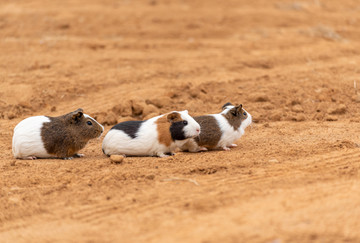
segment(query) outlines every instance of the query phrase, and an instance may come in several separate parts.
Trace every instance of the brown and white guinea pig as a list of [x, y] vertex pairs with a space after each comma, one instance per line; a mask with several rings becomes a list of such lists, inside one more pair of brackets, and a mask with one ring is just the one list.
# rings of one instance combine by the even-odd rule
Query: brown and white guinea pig
[[189, 115], [187, 110], [183, 111], [175, 111], [143, 121], [128, 121], [120, 123], [111, 128], [104, 138], [102, 146], [103, 152], [108, 156], [112, 155], [145, 156], [152, 156], [165, 157], [169, 154], [173, 155], [175, 150], [184, 144], [188, 139], [196, 137], [200, 134], [200, 125]]
[[84, 155], [76, 153], [84, 147], [90, 139], [100, 137], [105, 128], [89, 115], [83, 114], [82, 108], [75, 111], [58, 117], [40, 116], [29, 117], [21, 121], [14, 129], [14, 133], [12, 143], [12, 150], [15, 158], [24, 159], [49, 158], [57, 157], [64, 159], [71, 159], [74, 157], [81, 157]]
[[252, 117], [247, 111], [242, 108], [243, 105], [235, 106], [230, 103], [226, 103], [222, 108], [222, 112], [218, 114], [213, 114], [201, 116], [194, 117], [195, 121], [199, 123], [201, 127], [201, 134], [193, 139], [191, 139], [185, 144], [180, 148], [184, 151], [197, 152], [201, 151], [205, 151], [209, 149], [216, 149], [221, 148], [225, 150], [230, 150], [230, 147], [234, 147], [238, 145], [233, 143], [240, 138], [245, 132], [245, 128], [252, 123]]

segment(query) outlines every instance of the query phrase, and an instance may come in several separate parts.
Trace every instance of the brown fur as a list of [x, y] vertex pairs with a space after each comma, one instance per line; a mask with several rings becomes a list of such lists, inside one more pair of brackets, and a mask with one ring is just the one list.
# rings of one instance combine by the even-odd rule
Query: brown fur
[[170, 146], [173, 141], [172, 136], [171, 138], [170, 127], [172, 122], [175, 122], [183, 120], [182, 119], [180, 114], [176, 112], [171, 112], [173, 113], [166, 114], [158, 119], [156, 122], [157, 126], [158, 135], [158, 139], [159, 143], [163, 144], [166, 146]]
[[[47, 123], [44, 123], [41, 132], [41, 136], [44, 143], [45, 148], [49, 154], [51, 154], [61, 158], [64, 158], [73, 156], [80, 150], [85, 147], [85, 146], [90, 139], [98, 137], [102, 132], [102, 128], [94, 121], [90, 118], [84, 118], [82, 108], [75, 111], [62, 116], [56, 117], [48, 117], [51, 121]], [[93, 125], [91, 126], [86, 124], [87, 121], [91, 121]]]
[[231, 126], [236, 130], [239, 128], [242, 122], [243, 121], [247, 118], [247, 114], [245, 117], [243, 114], [245, 112], [242, 108], [242, 105], [238, 105], [240, 106], [236, 106], [228, 111], [227, 113], [223, 115], [228, 121]]
[[222, 136], [221, 131], [216, 119], [212, 116], [205, 116], [207, 115], [203, 116], [194, 117], [195, 121], [199, 123], [201, 128], [201, 132], [199, 136], [195, 138], [196, 143], [200, 146], [206, 147], [211, 149], [212, 148], [216, 147], [221, 137]]

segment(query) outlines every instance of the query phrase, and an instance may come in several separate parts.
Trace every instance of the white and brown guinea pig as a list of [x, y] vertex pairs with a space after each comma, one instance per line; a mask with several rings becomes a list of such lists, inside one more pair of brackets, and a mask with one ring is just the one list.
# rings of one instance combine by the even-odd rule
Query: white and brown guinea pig
[[104, 138], [102, 146], [103, 152], [108, 156], [112, 155], [137, 156], [154, 156], [165, 157], [169, 154], [173, 155], [175, 150], [183, 145], [188, 139], [196, 137], [200, 134], [200, 125], [189, 115], [187, 110], [183, 111], [175, 111], [143, 121], [128, 121], [120, 123], [111, 128]]
[[75, 111], [58, 117], [40, 116], [29, 117], [19, 123], [14, 129], [14, 133], [12, 143], [13, 154], [15, 158], [24, 159], [49, 158], [56, 157], [64, 159], [71, 159], [74, 157], [81, 157], [84, 155], [76, 153], [84, 147], [90, 139], [100, 137], [105, 128], [89, 115], [83, 114], [82, 108]]
[[242, 108], [243, 105], [235, 106], [230, 103], [226, 103], [222, 108], [223, 109], [221, 113], [194, 117], [195, 120], [200, 124], [201, 128], [201, 133], [197, 138], [191, 139], [185, 144], [180, 148], [184, 151], [196, 152], [201, 151], [205, 151], [209, 149], [216, 149], [221, 148], [225, 150], [230, 150], [230, 147], [234, 147], [238, 145], [233, 143], [240, 138], [245, 132], [245, 128], [252, 123], [252, 117], [247, 111]]

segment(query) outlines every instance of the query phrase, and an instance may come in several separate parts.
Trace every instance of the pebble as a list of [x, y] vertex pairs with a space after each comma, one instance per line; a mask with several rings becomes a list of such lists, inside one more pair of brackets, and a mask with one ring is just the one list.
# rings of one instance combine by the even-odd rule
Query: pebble
[[360, 94], [357, 94], [352, 96], [352, 101], [357, 102], [355, 103], [360, 103]]
[[342, 104], [337, 105], [339, 106], [334, 107], [330, 107], [327, 111], [328, 114], [334, 115], [338, 114], [342, 114], [346, 113], [347, 109], [346, 105]]
[[141, 105], [141, 103], [137, 101], [133, 101], [132, 104], [132, 115], [135, 116], [141, 115], [143, 113], [144, 107], [142, 103]]
[[168, 105], [172, 103], [172, 101], [170, 97], [162, 96], [164, 97], [162, 97], [151, 99], [146, 100], [147, 105], [148, 104], [151, 104], [159, 108], [161, 108]]
[[117, 164], [119, 164], [123, 162], [124, 158], [124, 156], [120, 155], [111, 155], [110, 158], [111, 162]]
[[270, 116], [270, 120], [273, 121], [280, 121], [282, 119], [283, 113], [279, 111], [274, 111]]
[[143, 117], [145, 117], [149, 115], [149, 114], [158, 113], [159, 111], [157, 107], [151, 104], [147, 104], [144, 108], [142, 113]]
[[301, 105], [297, 104], [293, 106], [292, 107], [292, 111], [298, 113], [300, 113], [304, 111], [304, 110]]

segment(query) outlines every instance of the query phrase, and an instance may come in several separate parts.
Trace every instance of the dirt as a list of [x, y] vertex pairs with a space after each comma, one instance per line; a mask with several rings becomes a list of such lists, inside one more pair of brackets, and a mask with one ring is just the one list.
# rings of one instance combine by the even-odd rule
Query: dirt
[[[359, 2], [354, 0], [334, 1], [241, 0], [217, 1], [186, 0], [182, 1], [153, 0], [145, 1], [116, 0], [66, 1], [16, 1], [5, 0], [0, 3], [0, 172], [0, 242], [275, 242], [360, 242], [360, 236], [360, 68]], [[188, 110], [191, 115], [219, 113], [222, 105], [229, 101], [243, 106], [254, 118], [254, 123], [231, 151], [216, 151], [197, 153], [179, 153], [169, 158], [135, 157], [113, 162], [101, 152], [102, 138], [93, 140], [81, 151], [86, 157], [70, 160], [15, 160], [10, 149], [14, 125], [27, 117], [37, 115], [58, 116], [80, 108], [105, 125], [106, 131], [120, 121], [144, 119], [173, 110]]]

